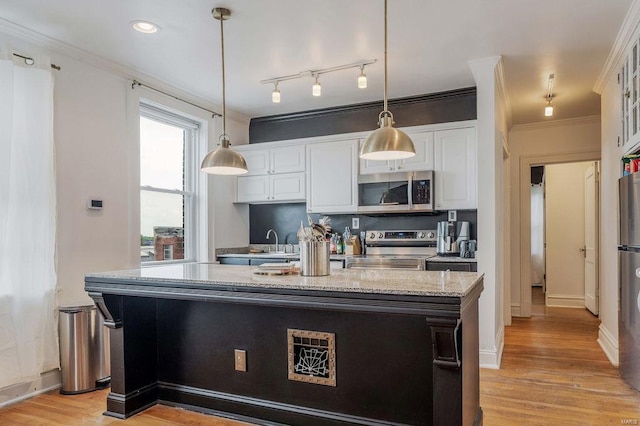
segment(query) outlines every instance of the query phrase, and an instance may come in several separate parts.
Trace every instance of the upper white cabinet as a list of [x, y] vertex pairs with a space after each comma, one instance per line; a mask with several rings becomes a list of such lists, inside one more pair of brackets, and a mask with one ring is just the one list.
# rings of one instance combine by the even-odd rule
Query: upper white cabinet
[[435, 162], [434, 167], [435, 195], [435, 209], [440, 210], [463, 209], [477, 209], [477, 153], [476, 130], [475, 126], [457, 129], [434, 131], [435, 143]]
[[237, 178], [237, 195], [236, 202], [243, 203], [269, 203], [299, 201], [304, 201], [306, 188], [305, 165], [305, 145], [300, 143], [280, 146], [268, 146], [252, 145], [238, 147], [238, 151], [242, 154], [247, 163], [248, 173]]
[[307, 211], [321, 213], [356, 213], [358, 199], [357, 192], [357, 184], [359, 145], [359, 139], [351, 139], [307, 144], [306, 151], [307, 191], [306, 190]]
[[636, 39], [632, 44], [619, 75], [619, 81], [621, 88], [621, 109], [622, 123], [620, 145], [633, 145], [640, 140], [640, 91], [639, 87], [640, 81], [640, 42]]
[[370, 174], [414, 171], [433, 170], [434, 166], [434, 160], [433, 156], [434, 150], [434, 131], [424, 131], [422, 132], [406, 132], [414, 144], [416, 155], [410, 158], [402, 160], [381, 161], [360, 159], [360, 174]]
[[263, 147], [252, 149], [247, 148], [240, 150], [247, 163], [248, 172], [245, 176], [287, 173], [300, 172], [304, 172], [305, 168], [305, 148], [303, 144], [292, 145], [266, 148]]
[[286, 173], [270, 175], [246, 176], [239, 176], [237, 179], [237, 202], [242, 203], [268, 203], [288, 201], [304, 201], [306, 188], [305, 183], [305, 172], [297, 173]]

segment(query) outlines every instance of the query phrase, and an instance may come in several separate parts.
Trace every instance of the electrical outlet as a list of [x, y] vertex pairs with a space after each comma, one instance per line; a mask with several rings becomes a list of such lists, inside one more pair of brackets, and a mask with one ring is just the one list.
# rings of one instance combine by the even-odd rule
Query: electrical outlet
[[353, 218], [352, 219], [352, 224], [351, 229], [359, 229], [359, 218], [355, 217]]
[[246, 372], [247, 370], [246, 355], [246, 351], [244, 350], [240, 350], [236, 349], [234, 352], [235, 362], [235, 370], [237, 371]]
[[449, 210], [448, 213], [448, 221], [456, 221], [457, 219], [457, 211], [455, 210]]

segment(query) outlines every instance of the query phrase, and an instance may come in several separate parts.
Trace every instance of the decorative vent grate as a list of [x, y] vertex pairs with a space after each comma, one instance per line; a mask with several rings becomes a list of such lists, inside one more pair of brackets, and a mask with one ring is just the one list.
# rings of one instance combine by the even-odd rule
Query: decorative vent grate
[[292, 329], [288, 329], [288, 376], [289, 380], [332, 386], [336, 386], [335, 335], [331, 333]]

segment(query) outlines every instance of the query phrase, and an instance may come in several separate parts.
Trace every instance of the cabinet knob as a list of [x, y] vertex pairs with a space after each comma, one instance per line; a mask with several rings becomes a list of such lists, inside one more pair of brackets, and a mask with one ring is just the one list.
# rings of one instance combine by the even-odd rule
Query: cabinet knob
[[392, 171], [393, 171], [393, 167], [389, 167], [389, 170]]
[[630, 91], [629, 89], [625, 92], [624, 96], [627, 98], [631, 97], [630, 96]]
[[397, 168], [398, 170], [402, 169], [402, 165], [398, 165]]

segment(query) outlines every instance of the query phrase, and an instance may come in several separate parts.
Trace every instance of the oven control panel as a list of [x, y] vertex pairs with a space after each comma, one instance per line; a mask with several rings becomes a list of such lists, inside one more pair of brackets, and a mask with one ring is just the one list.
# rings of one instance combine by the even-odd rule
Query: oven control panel
[[416, 243], [436, 241], [436, 230], [415, 230], [393, 231], [382, 231], [370, 230], [366, 232], [366, 238], [367, 244], [374, 242], [416, 242]]

